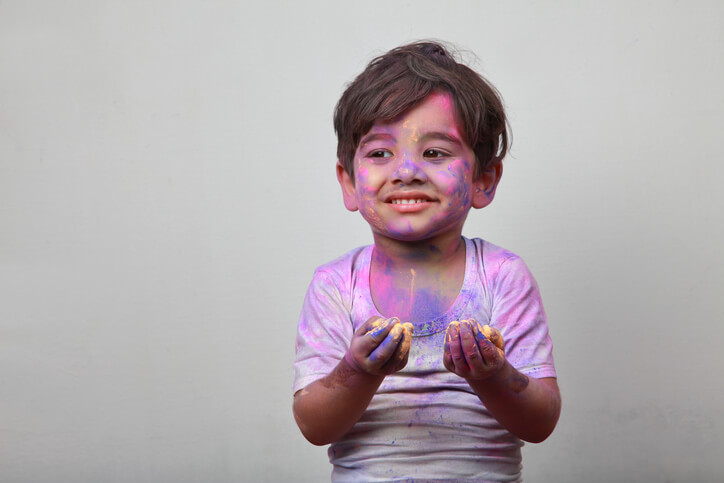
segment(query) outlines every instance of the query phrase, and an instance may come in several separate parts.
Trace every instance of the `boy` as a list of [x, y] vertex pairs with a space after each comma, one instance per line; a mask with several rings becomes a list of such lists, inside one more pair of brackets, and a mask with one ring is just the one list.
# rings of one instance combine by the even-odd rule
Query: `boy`
[[375, 245], [359, 248], [317, 269], [310, 285], [299, 322], [294, 387], [294, 416], [304, 436], [315, 445], [331, 444], [329, 451], [333, 481], [521, 481], [521, 440], [541, 442], [554, 430], [560, 411], [560, 399], [547, 324], [535, 280], [519, 257], [483, 240], [462, 238], [462, 226], [471, 207], [481, 209], [493, 201], [508, 143], [505, 114], [498, 92], [474, 71], [456, 61], [440, 43], [421, 42], [399, 47], [376, 59], [349, 85], [336, 107], [334, 123], [338, 138], [337, 175], [347, 210], [360, 212], [372, 229]]

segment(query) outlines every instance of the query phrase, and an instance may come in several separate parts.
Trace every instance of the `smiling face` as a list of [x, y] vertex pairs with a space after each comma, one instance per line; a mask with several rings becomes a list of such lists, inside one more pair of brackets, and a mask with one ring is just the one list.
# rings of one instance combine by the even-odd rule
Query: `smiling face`
[[447, 234], [460, 236], [467, 213], [471, 207], [481, 208], [491, 203], [501, 172], [501, 164], [497, 164], [474, 180], [475, 155], [465, 141], [456, 116], [454, 104], [449, 94], [436, 91], [399, 118], [387, 123], [376, 123], [361, 139], [354, 158], [354, 179], [338, 164], [337, 173], [343, 192], [345, 206], [352, 211], [358, 210], [370, 225], [375, 236], [401, 241], [421, 241]]

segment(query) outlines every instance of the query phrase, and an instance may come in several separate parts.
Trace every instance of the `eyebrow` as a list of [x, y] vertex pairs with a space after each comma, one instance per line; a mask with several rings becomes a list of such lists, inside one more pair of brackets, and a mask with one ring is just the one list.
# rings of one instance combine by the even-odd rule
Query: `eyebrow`
[[420, 141], [436, 140], [440, 140], [449, 142], [453, 144], [459, 145], [463, 144], [461, 140], [456, 136], [445, 132], [434, 131], [426, 133], [421, 136]]
[[395, 138], [391, 135], [387, 133], [372, 133], [365, 136], [360, 140], [359, 145], [361, 146], [374, 141], [395, 141]]
[[[447, 133], [439, 131], [434, 131], [423, 134], [418, 141], [440, 140], [449, 142], [455, 144], [460, 145], [464, 144], [457, 136]], [[365, 136], [360, 140], [359, 145], [361, 146], [374, 141], [396, 141], [394, 137], [387, 133], [373, 133]]]

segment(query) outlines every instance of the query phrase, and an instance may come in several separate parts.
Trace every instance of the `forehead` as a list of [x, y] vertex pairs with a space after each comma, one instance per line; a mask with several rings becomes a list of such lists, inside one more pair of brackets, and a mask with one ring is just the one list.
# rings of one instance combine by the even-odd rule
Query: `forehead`
[[375, 122], [363, 138], [370, 134], [382, 133], [393, 134], [402, 134], [406, 132], [410, 134], [420, 134], [432, 131], [445, 133], [462, 139], [463, 134], [452, 96], [445, 92], [435, 91], [420, 102], [392, 120]]

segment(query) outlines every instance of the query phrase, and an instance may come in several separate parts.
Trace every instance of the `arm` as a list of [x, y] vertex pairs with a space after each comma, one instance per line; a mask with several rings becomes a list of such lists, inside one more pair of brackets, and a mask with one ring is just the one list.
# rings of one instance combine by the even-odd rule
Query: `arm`
[[295, 419], [302, 433], [308, 441], [316, 445], [324, 445], [337, 440], [349, 430], [359, 419], [365, 410], [383, 379], [383, 376], [376, 376], [360, 373], [342, 359], [329, 375], [313, 383], [294, 394], [293, 410]]
[[406, 365], [409, 354], [412, 330], [411, 324], [401, 324], [397, 318], [387, 319], [372, 317], [354, 335], [349, 349], [345, 356], [328, 375], [312, 383], [294, 395], [293, 412], [297, 423], [304, 436], [314, 445], [324, 445], [339, 439], [359, 420], [386, 375], [398, 371]]
[[553, 431], [559, 418], [561, 406], [561, 398], [556, 378], [544, 378], [538, 379], [526, 376], [519, 372], [506, 361], [505, 366], [496, 377], [492, 377], [487, 382], [467, 381], [494, 417], [509, 431], [521, 439], [533, 443], [539, 443], [546, 439]]
[[[560, 415], [561, 403], [560, 392], [555, 378], [536, 379], [525, 375], [516, 370], [506, 359], [502, 337], [498, 331], [486, 326], [486, 331], [481, 330], [475, 321], [463, 321], [458, 324], [453, 322], [448, 328], [444, 353], [444, 365], [452, 372], [464, 377], [489, 411], [506, 429], [516, 436], [526, 441], [536, 443], [545, 440], [553, 431]], [[484, 332], [489, 332], [489, 337], [484, 336]]]

